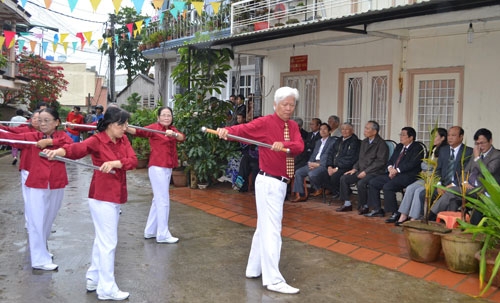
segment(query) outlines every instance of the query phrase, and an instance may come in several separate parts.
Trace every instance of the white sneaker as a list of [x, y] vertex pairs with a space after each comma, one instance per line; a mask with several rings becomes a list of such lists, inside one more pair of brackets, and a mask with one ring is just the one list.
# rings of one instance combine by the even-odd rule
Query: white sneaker
[[99, 283], [92, 281], [94, 280], [88, 279], [86, 281], [86, 288], [87, 292], [91, 292], [96, 291], [98, 284]]
[[145, 233], [144, 236], [145, 240], [146, 239], [156, 238], [156, 235], [154, 234], [149, 234]]
[[278, 282], [280, 283], [269, 285], [267, 285], [267, 289], [270, 291], [279, 292], [279, 293], [288, 294], [295, 294], [299, 293], [300, 290], [289, 285], [285, 282]]
[[226, 176], [222, 176], [216, 180], [218, 180], [218, 181], [222, 183], [225, 182], [231, 182], [231, 179]]
[[176, 244], [179, 240], [180, 239], [172, 236], [170, 237], [162, 240], [158, 240], [157, 238], [157, 243]]
[[130, 294], [128, 292], [124, 292], [119, 290], [117, 292], [111, 295], [98, 295], [98, 299], [101, 300], [116, 300], [114, 301], [124, 300], [128, 298]]
[[58, 265], [51, 263], [49, 264], [47, 264], [39, 266], [33, 266], [33, 269], [43, 270], [50, 271], [56, 270], [58, 267]]

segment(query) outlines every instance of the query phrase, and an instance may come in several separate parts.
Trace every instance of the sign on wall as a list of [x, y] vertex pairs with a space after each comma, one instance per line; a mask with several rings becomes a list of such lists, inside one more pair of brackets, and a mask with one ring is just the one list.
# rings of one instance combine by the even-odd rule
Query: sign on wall
[[305, 71], [307, 71], [307, 66], [308, 56], [306, 55], [302, 55], [300, 56], [291, 56], [290, 59], [290, 72]]

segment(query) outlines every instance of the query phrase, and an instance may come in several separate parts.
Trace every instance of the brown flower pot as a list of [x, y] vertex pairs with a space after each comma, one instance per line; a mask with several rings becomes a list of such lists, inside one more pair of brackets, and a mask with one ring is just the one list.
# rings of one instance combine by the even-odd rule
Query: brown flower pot
[[441, 250], [441, 235], [436, 234], [432, 231], [422, 230], [409, 227], [403, 225], [403, 228], [409, 252], [409, 255], [412, 260], [419, 262], [432, 262], [437, 260], [440, 254]]
[[451, 233], [441, 235], [441, 242], [443, 251], [448, 269], [451, 271], [465, 274], [477, 272], [479, 267], [479, 261], [474, 257], [476, 252], [480, 250], [483, 242], [477, 239], [473, 239], [472, 234], [467, 234], [463, 233], [459, 230], [455, 230]]
[[187, 176], [183, 169], [181, 170], [173, 170], [172, 173], [172, 180], [175, 187], [186, 187], [187, 185]]
[[149, 158], [144, 158], [146, 159], [138, 159], [138, 163], [136, 168], [139, 169], [146, 168], [148, 164]]
[[[496, 249], [491, 249], [486, 252], [486, 266], [485, 283], [489, 282], [493, 269], [495, 261], [496, 256], [500, 253], [500, 250]], [[493, 276], [492, 286], [499, 287], [500, 287], [500, 275], [497, 274], [494, 278]], [[480, 251], [476, 251], [475, 258], [480, 261]]]

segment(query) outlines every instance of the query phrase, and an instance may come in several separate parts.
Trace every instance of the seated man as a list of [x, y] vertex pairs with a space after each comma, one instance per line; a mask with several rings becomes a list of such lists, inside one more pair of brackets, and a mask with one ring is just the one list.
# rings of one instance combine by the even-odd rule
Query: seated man
[[[358, 161], [360, 144], [358, 137], [354, 134], [353, 125], [348, 122], [344, 122], [341, 127], [341, 132], [342, 136], [336, 141], [327, 158], [328, 174], [330, 177], [330, 181], [326, 188], [330, 189], [335, 199], [339, 198], [340, 179], [345, 172], [352, 169], [354, 164]], [[311, 182], [318, 183], [315, 179]]]
[[[499, 183], [500, 179], [500, 152], [492, 146], [492, 133], [487, 129], [481, 127], [474, 135], [475, 145], [473, 149], [473, 157], [467, 164], [465, 168], [465, 175], [468, 176], [468, 180], [465, 180], [467, 193], [481, 186], [480, 179], [483, 177], [480, 171], [479, 162], [481, 161], [484, 163], [488, 170]], [[461, 198], [449, 191], [447, 191], [432, 205], [429, 220], [435, 220], [438, 213], [442, 211], [457, 211], [461, 205]], [[477, 224], [479, 222], [482, 215], [479, 213], [475, 212], [471, 219], [471, 223]], [[456, 192], [461, 192], [461, 187], [457, 186], [450, 187], [450, 189]]]
[[389, 154], [389, 150], [387, 145], [383, 138], [378, 134], [380, 127], [378, 123], [372, 120], [367, 122], [364, 128], [364, 134], [365, 138], [360, 145], [359, 159], [354, 165], [352, 169], [344, 173], [340, 180], [340, 200], [344, 201], [344, 205], [337, 209], [338, 212], [343, 212], [352, 211], [352, 205], [350, 199], [351, 190], [350, 187], [352, 184], [356, 184], [358, 192], [358, 209], [360, 215], [368, 213], [367, 196], [368, 183], [373, 178], [384, 173]]
[[[334, 138], [330, 137], [330, 127], [326, 122], [320, 125], [320, 133], [321, 139], [318, 140], [309, 160], [308, 164], [296, 170], [294, 183], [292, 191], [295, 192], [295, 197], [289, 201], [294, 202], [302, 202], [307, 200], [307, 196], [305, 193], [304, 180], [308, 175], [311, 181], [311, 186], [314, 186], [318, 189], [322, 187], [322, 184], [314, 184], [312, 180], [327, 180], [328, 176], [327, 167], [327, 157], [329, 151], [333, 146], [333, 142]], [[312, 195], [318, 195], [317, 192]]]
[[[392, 216], [385, 223], [394, 223], [398, 221], [400, 215], [397, 210], [398, 208], [396, 197], [396, 192], [400, 191], [412, 183], [415, 182], [420, 171], [422, 159], [425, 157], [423, 147], [419, 144], [415, 142], [416, 138], [416, 132], [414, 128], [410, 127], [405, 127], [401, 129], [400, 138], [400, 142], [396, 147], [394, 152], [391, 158], [388, 162], [388, 173], [375, 177], [369, 182], [368, 199], [368, 206], [372, 206], [372, 211], [364, 216], [369, 217], [384, 217], [386, 212], [392, 212]], [[380, 190], [383, 190], [385, 212], [381, 207]]]

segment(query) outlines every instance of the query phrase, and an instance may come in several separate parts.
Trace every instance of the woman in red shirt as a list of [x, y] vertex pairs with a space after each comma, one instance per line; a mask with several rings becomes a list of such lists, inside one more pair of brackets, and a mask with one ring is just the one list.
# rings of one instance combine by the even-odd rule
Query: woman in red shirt
[[[45, 150], [50, 159], [57, 155], [73, 159], [78, 159], [90, 154], [93, 164], [100, 167], [99, 171], [94, 171], [89, 190], [89, 206], [96, 234], [93, 246], [91, 265], [86, 274], [87, 281], [86, 285], [87, 291], [97, 291], [98, 299], [103, 300], [123, 300], [129, 298], [129, 293], [121, 291], [116, 284], [114, 274], [114, 265], [120, 208], [127, 200], [126, 171], [134, 169], [137, 165], [137, 159], [129, 141], [124, 134], [128, 125], [129, 113], [117, 107], [108, 107], [103, 119], [99, 121], [97, 127], [98, 133], [79, 143], [65, 145], [57, 150]], [[112, 169], [115, 173], [110, 173]]]
[[52, 259], [47, 247], [47, 241], [50, 235], [53, 223], [61, 206], [65, 187], [68, 183], [65, 164], [57, 161], [49, 161], [39, 156], [40, 149], [52, 144], [53, 148], [57, 148], [65, 144], [69, 144], [73, 141], [65, 132], [56, 129], [61, 123], [58, 112], [50, 108], [46, 108], [39, 113], [40, 132], [29, 132], [17, 134], [5, 133], [0, 133], [0, 138], [37, 142], [37, 145], [29, 145], [16, 143], [11, 145], [23, 149], [22, 153], [25, 153], [29, 163], [21, 163], [28, 173], [26, 177], [25, 215], [27, 222], [31, 260], [31, 264], [34, 269], [47, 270], [55, 270], [58, 266], [52, 263]]
[[152, 238], [156, 238], [157, 243], [165, 243], [170, 244], [177, 243], [179, 239], [172, 236], [169, 230], [168, 223], [170, 206], [169, 191], [169, 186], [172, 172], [172, 168], [178, 167], [178, 159], [176, 145], [177, 142], [185, 140], [185, 135], [181, 133], [172, 125], [173, 119], [172, 109], [168, 107], [161, 107], [158, 111], [158, 122], [147, 126], [144, 128], [163, 131], [165, 135], [128, 127], [127, 132], [137, 136], [149, 138], [151, 149], [148, 172], [151, 183], [154, 196], [144, 232], [144, 238], [148, 239]]

